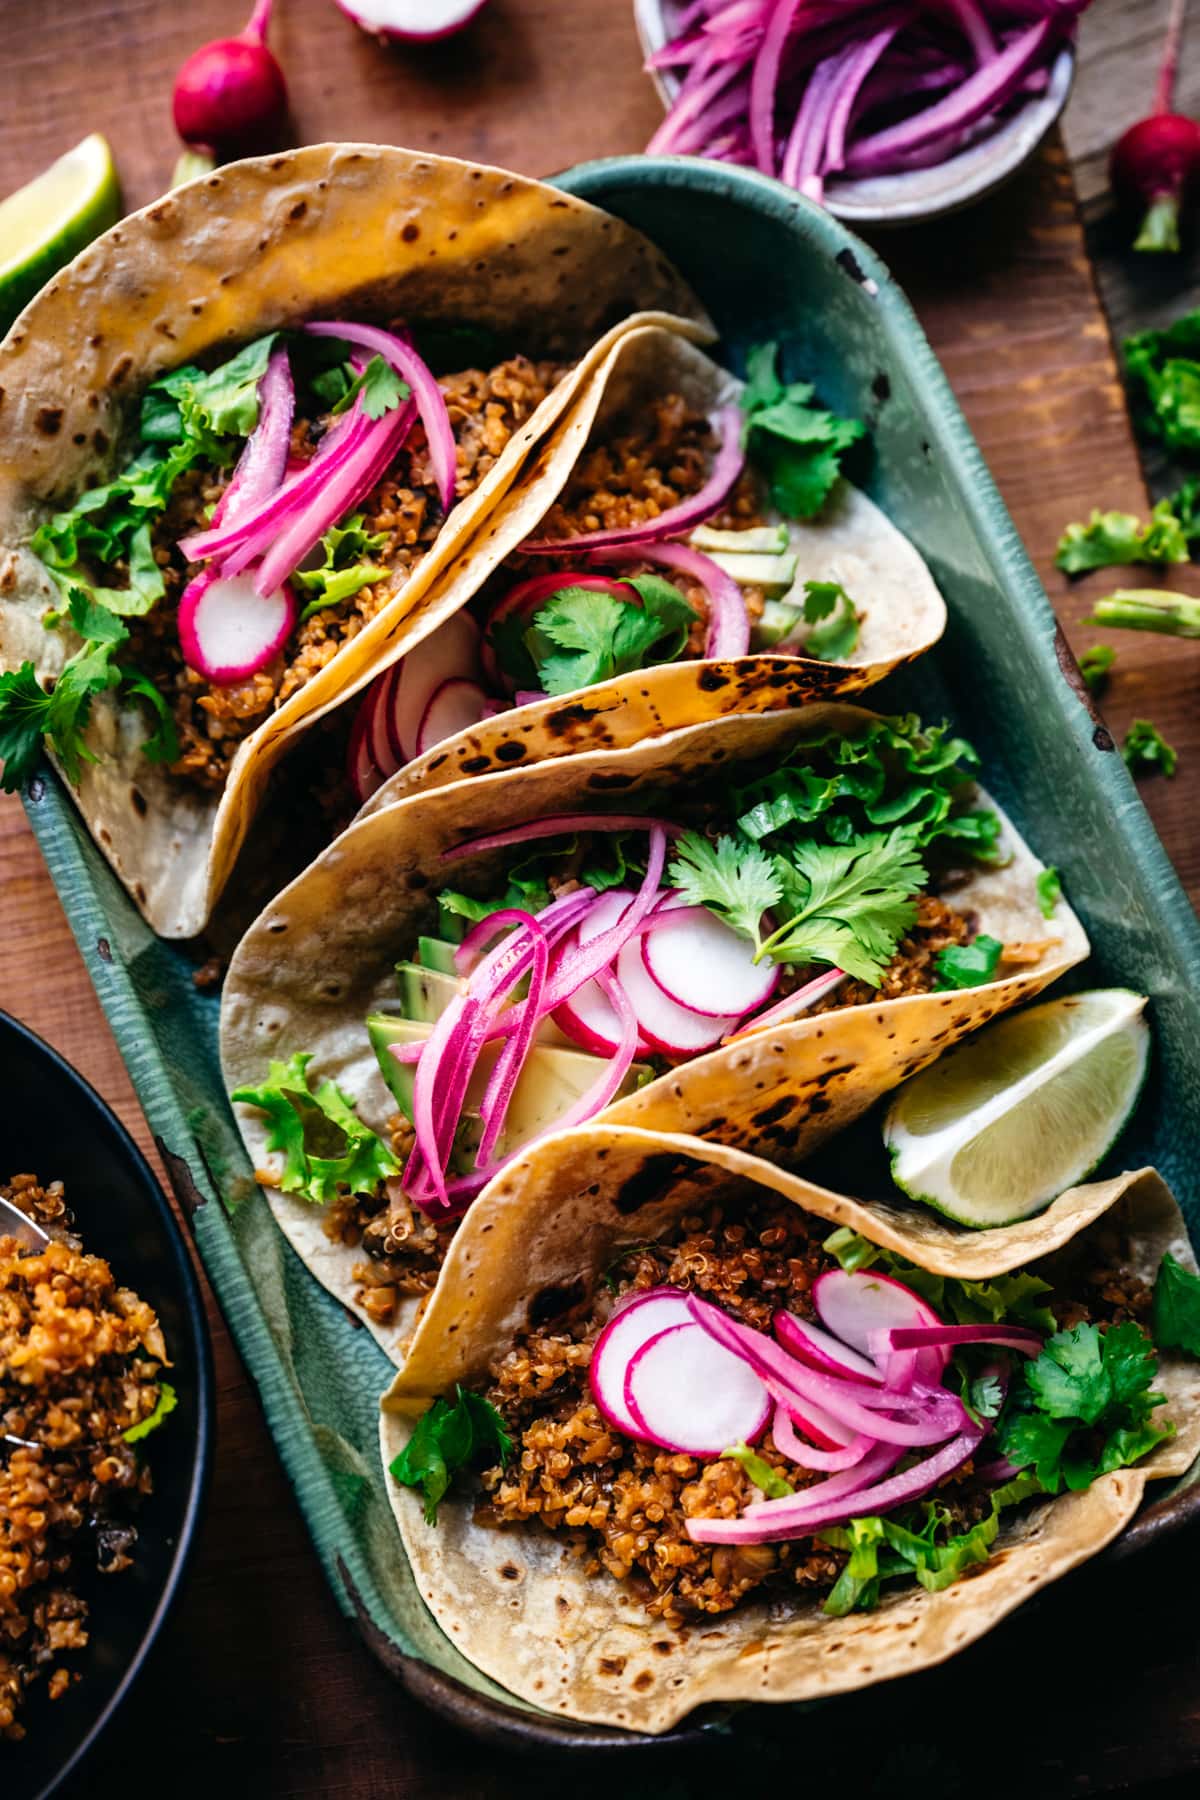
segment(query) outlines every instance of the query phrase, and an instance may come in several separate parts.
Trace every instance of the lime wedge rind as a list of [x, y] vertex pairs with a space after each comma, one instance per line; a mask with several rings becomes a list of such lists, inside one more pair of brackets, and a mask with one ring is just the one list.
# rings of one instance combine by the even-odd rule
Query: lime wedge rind
[[6, 331], [16, 317], [53, 274], [120, 218], [121, 210], [120, 188], [109, 145], [101, 134], [96, 133], [83, 140], [24, 187], [0, 201], [0, 332]]
[[[980, 1230], [1015, 1223], [1045, 1209], [1060, 1193], [1089, 1177], [1113, 1150], [1137, 1106], [1146, 1079], [1150, 1047], [1144, 996], [1119, 988], [1074, 995], [1015, 1014], [973, 1037], [898, 1091], [883, 1124], [895, 1184], [910, 1197], [962, 1225]], [[994, 1066], [1021, 1066], [1022, 1039], [1033, 1046], [1058, 1039], [1057, 1049], [1001, 1089], [994, 1080]], [[906, 1114], [937, 1121], [939, 1108], [945, 1117], [935, 1130], [909, 1131]], [[973, 1088], [987, 1097], [973, 1102]]]

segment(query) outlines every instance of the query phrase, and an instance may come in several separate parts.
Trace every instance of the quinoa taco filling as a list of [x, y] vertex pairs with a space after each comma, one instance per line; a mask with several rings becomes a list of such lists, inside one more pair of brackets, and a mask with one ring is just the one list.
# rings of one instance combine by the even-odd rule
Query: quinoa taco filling
[[[363, 700], [348, 760], [350, 783], [359, 801], [368, 799], [389, 775], [448, 736], [511, 708], [568, 694], [617, 676], [693, 658], [733, 659], [762, 652], [838, 663], [853, 662], [868, 594], [850, 595], [836, 578], [813, 580], [802, 570], [786, 521], [816, 522], [838, 485], [842, 461], [864, 432], [860, 422], [837, 417], [814, 403], [811, 383], [784, 383], [777, 373], [774, 344], [751, 352], [749, 380], [736, 403], [705, 407], [695, 392], [636, 393], [595, 431], [529, 541], [507, 558], [470, 605], [411, 654], [409, 670], [385, 670]], [[728, 383], [710, 364], [714, 384]]]
[[[473, 492], [570, 366], [518, 356], [434, 377], [402, 323], [389, 330], [334, 321], [258, 338], [210, 370], [188, 365], [150, 382], [141, 399], [120, 473], [41, 524], [31, 545], [63, 597], [43, 622], [82, 639], [48, 693], [39, 688], [32, 661], [1, 679], [0, 708], [8, 786], [22, 779], [46, 736], [72, 776], [92, 753], [82, 743], [93, 695], [114, 688], [144, 707], [147, 731], [141, 754], [192, 787], [219, 796], [240, 745], [378, 615], [433, 545], [454, 506]], [[463, 345], [450, 335], [446, 354], [461, 355]]]
[[32, 1250], [0, 1231], [0, 1739], [24, 1736], [21, 1714], [28, 1689], [44, 1680], [50, 1699], [58, 1698], [80, 1677], [62, 1659], [87, 1647], [89, 1569], [110, 1575], [131, 1568], [137, 1547], [136, 1511], [153, 1486], [140, 1444], [174, 1409], [175, 1394], [161, 1373], [170, 1362], [153, 1308], [117, 1281], [108, 1263], [82, 1249], [60, 1184], [23, 1174], [0, 1186], [0, 1192], [51, 1237], [44, 1249]]
[[456, 1471], [473, 1482], [478, 1525], [554, 1532], [591, 1573], [627, 1583], [649, 1614], [675, 1627], [732, 1609], [749, 1596], [782, 1598], [801, 1589], [834, 1617], [878, 1604], [882, 1585], [915, 1580], [933, 1592], [986, 1563], [1007, 1511], [1037, 1497], [1084, 1489], [1100, 1474], [1136, 1462], [1173, 1433], [1155, 1388], [1150, 1286], [1130, 1271], [1128, 1242], [1106, 1221], [1041, 1266], [979, 1283], [933, 1274], [785, 1201], [745, 1190], [684, 1215], [662, 1240], [621, 1251], [592, 1295], [531, 1326], [491, 1362], [487, 1384], [433, 1404], [390, 1469], [396, 1482], [422, 1491], [430, 1527]]
[[984, 985], [1036, 960], [1057, 941], [1049, 931], [1036, 943], [1002, 943], [954, 899], [968, 872], [1003, 862], [1000, 819], [974, 788], [975, 752], [944, 728], [862, 714], [854, 730], [827, 730], [776, 755], [627, 797], [620, 812], [557, 813], [460, 846], [442, 859], [442, 881], [453, 879], [455, 857], [488, 853], [488, 874], [431, 892], [425, 923], [395, 965], [395, 997], [366, 1016], [360, 1031], [391, 1104], [383, 1115], [365, 1115], [334, 1078], [309, 1079], [310, 1046], [285, 1044], [258, 1082], [235, 1087], [231, 1099], [262, 1117], [270, 1158], [255, 1152], [261, 1182], [324, 1207], [324, 1237], [355, 1251], [354, 1298], [378, 1326], [394, 1320], [404, 1298], [432, 1290], [457, 1220], [493, 1176], [546, 1133], [585, 1121], [691, 1058], [812, 1013]]

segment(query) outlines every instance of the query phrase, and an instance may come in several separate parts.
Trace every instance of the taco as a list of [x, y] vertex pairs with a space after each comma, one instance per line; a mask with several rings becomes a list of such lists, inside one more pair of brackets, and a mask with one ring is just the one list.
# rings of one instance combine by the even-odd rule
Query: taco
[[[612, 349], [544, 448], [539, 480], [517, 482], [456, 558], [454, 592], [475, 597], [452, 617], [447, 601], [433, 602], [444, 622], [414, 654], [379, 674], [360, 706], [346, 770], [355, 795], [375, 808], [409, 792], [547, 757], [638, 743], [645, 737], [737, 711], [763, 711], [856, 693], [935, 644], [945, 627], [945, 605], [921, 556], [872, 501], [840, 473], [864, 429], [814, 403], [812, 385], [781, 380], [773, 344], [752, 352], [744, 386], [676, 332], [648, 325], [625, 335]], [[498, 569], [497, 540], [509, 550]]]
[[[1076, 1194], [1080, 1213], [1052, 1255], [1037, 1221], [968, 1239], [952, 1273], [928, 1242], [881, 1249], [865, 1219], [851, 1232], [816, 1193], [801, 1205], [770, 1192], [737, 1154], [666, 1135], [607, 1126], [555, 1137], [515, 1168], [468, 1213], [407, 1361], [383, 1401], [381, 1443], [403, 1547], [424, 1603], [460, 1653], [523, 1700], [574, 1719], [659, 1733], [705, 1702], [816, 1699], [933, 1666], [975, 1640], [1024, 1600], [1107, 1545], [1133, 1517], [1148, 1480], [1183, 1473], [1200, 1449], [1200, 1370], [1171, 1344], [1200, 1345], [1200, 1282], [1178, 1205], [1151, 1169]], [[1153, 1290], [1164, 1257], [1170, 1304]]]
[[98, 842], [154, 927], [172, 937], [201, 928], [241, 844], [271, 768], [300, 728], [365, 682], [378, 658], [417, 640], [427, 625], [420, 602], [510, 486], [633, 312], [673, 307], [682, 330], [708, 331], [682, 282], [647, 241], [620, 222], [538, 183], [457, 161], [381, 147], [324, 145], [234, 165], [170, 194], [114, 228], [54, 279], [15, 323], [0, 349], [0, 726], [8, 786], [25, 779], [45, 738]]
[[363, 1313], [394, 1358], [439, 1270], [460, 1214], [528, 1143], [599, 1116], [737, 1145], [791, 1168], [895, 1085], [985, 1020], [1037, 992], [1087, 953], [1084, 931], [1061, 899], [1047, 922], [1037, 899], [1038, 862], [975, 782], [971, 747], [945, 731], [835, 703], [788, 713], [735, 715], [649, 740], [626, 752], [593, 752], [430, 791], [363, 817], [270, 904], [236, 949], [223, 990], [221, 1062], [250, 1156], [282, 1228], [319, 1280]]

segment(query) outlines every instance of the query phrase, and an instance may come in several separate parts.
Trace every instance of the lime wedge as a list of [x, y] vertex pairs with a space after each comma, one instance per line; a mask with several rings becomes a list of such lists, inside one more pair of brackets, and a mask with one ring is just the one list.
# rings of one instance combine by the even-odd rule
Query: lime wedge
[[109, 145], [99, 133], [90, 135], [25, 186], [0, 201], [0, 331], [5, 331], [22, 308], [56, 271], [120, 217], [121, 209], [120, 189]]
[[1029, 1217], [1092, 1171], [1116, 1141], [1134, 1108], [1145, 1077], [1151, 1036], [1143, 1014], [1145, 997], [1121, 988], [1075, 994], [1013, 1015], [979, 1032], [902, 1087], [888, 1109], [883, 1128], [895, 1181], [906, 1193], [970, 1227], [992, 1227]]

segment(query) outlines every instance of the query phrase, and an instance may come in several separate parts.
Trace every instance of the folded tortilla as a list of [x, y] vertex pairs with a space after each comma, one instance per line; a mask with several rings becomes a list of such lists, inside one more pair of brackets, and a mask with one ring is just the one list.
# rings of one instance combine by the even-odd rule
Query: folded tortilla
[[679, 314], [678, 329], [712, 336], [705, 316], [676, 272], [644, 237], [616, 219], [542, 184], [492, 168], [388, 146], [317, 145], [231, 165], [168, 194], [114, 227], [58, 274], [18, 318], [0, 348], [0, 670], [32, 660], [40, 679], [53, 678], [79, 642], [68, 630], [45, 631], [41, 619], [62, 598], [27, 545], [42, 517], [117, 471], [125, 420], [150, 378], [276, 328], [323, 316], [473, 325], [496, 330], [533, 355], [579, 359], [471, 496], [454, 508], [431, 551], [373, 620], [243, 743], [222, 795], [208, 797], [143, 758], [144, 714], [107, 693], [94, 701], [88, 742], [100, 760], [84, 766], [74, 798], [104, 853], [156, 931], [181, 938], [201, 930], [244, 840], [271, 770], [294, 733], [366, 682], [379, 657], [401, 653], [436, 623], [419, 606], [462, 542], [485, 520], [633, 313]]
[[[851, 729], [871, 714], [832, 703], [789, 713], [735, 715], [657, 737], [620, 752], [593, 752], [431, 790], [361, 818], [265, 909], [243, 939], [231, 962], [223, 992], [220, 1052], [228, 1091], [262, 1082], [270, 1059], [310, 1051], [312, 1082], [332, 1077], [374, 1129], [382, 1131], [397, 1105], [383, 1081], [363, 1023], [368, 1013], [396, 997], [394, 966], [430, 927], [438, 888], [448, 884], [440, 853], [469, 839], [550, 814], [595, 807], [597, 797], [623, 805], [642, 789], [656, 789], [655, 811], [670, 810], [662, 791], [683, 780], [701, 784], [708, 770], [780, 751], [808, 735]], [[1034, 885], [1042, 864], [1003, 820], [1001, 867], [976, 865], [952, 896], [957, 907], [1005, 944], [1030, 946], [1034, 960], [979, 987], [872, 1002], [757, 1031], [676, 1066], [605, 1110], [603, 1118], [655, 1131], [679, 1132], [742, 1149], [788, 1169], [886, 1093], [986, 1020], [1037, 993], [1088, 953], [1081, 923], [1062, 900], [1049, 923], [1041, 914]], [[270, 1187], [263, 1189], [284, 1233], [319, 1280], [344, 1303], [353, 1304], [360, 1253], [326, 1236], [319, 1207]], [[244, 1104], [234, 1110], [254, 1168], [275, 1169], [265, 1115]], [[499, 875], [506, 853], [493, 851], [454, 861], [453, 885], [486, 892]], [[417, 1303], [408, 1301], [392, 1325], [371, 1328], [395, 1361], [411, 1329]]]
[[[1200, 1451], [1200, 1364], [1177, 1353], [1161, 1353], [1156, 1386], [1177, 1434], [1138, 1465], [1099, 1478], [1087, 1491], [1038, 1501], [1003, 1519], [989, 1560], [937, 1594], [915, 1586], [889, 1589], [873, 1611], [828, 1618], [817, 1599], [771, 1597], [677, 1630], [643, 1612], [637, 1599], [606, 1572], [589, 1573], [583, 1560], [544, 1528], [498, 1530], [474, 1522], [475, 1500], [465, 1486], [442, 1501], [435, 1529], [424, 1524], [421, 1496], [388, 1478], [389, 1495], [417, 1586], [439, 1626], [471, 1662], [521, 1698], [560, 1716], [658, 1734], [700, 1705], [718, 1701], [792, 1701], [830, 1696], [934, 1666], [982, 1636], [1019, 1604], [1105, 1547], [1133, 1517], [1148, 1481], [1182, 1474]], [[381, 1445], [385, 1468], [407, 1443], [414, 1418], [457, 1380], [476, 1385], [532, 1318], [552, 1317], [556, 1297], [587, 1296], [619, 1249], [660, 1237], [681, 1214], [748, 1180], [782, 1186], [763, 1166], [675, 1136], [607, 1126], [549, 1139], [477, 1201], [461, 1227], [408, 1359], [382, 1402]], [[793, 1195], [807, 1210], [886, 1244], [924, 1268], [979, 1278], [1023, 1267], [1055, 1250], [1059, 1258], [1081, 1257], [1112, 1227], [1130, 1235], [1132, 1271], [1151, 1282], [1165, 1251], [1196, 1270], [1180, 1207], [1153, 1169], [1065, 1194], [1043, 1218], [959, 1239], [964, 1255], [951, 1254], [945, 1227], [908, 1234], [916, 1214], [897, 1215], [882, 1232], [876, 1213], [811, 1188]]]
[[[547, 757], [634, 745], [649, 736], [734, 713], [766, 711], [857, 694], [935, 645], [945, 629], [946, 608], [932, 575], [916, 549], [868, 497], [843, 478], [816, 519], [788, 523], [790, 550], [798, 557], [797, 580], [838, 581], [861, 614], [858, 645], [846, 663], [832, 663], [795, 653], [750, 654], [733, 660], [691, 659], [665, 663], [506, 711], [459, 733], [412, 761], [373, 795], [364, 810], [374, 811], [409, 793]], [[680, 393], [693, 411], [709, 414], [738, 400], [742, 384], [676, 331], [648, 324], [621, 337], [577, 396], [574, 407], [541, 449], [539, 479], [519, 481], [457, 554], [446, 592], [428, 600], [443, 619], [481, 586], [503, 557], [534, 536], [588, 448], [608, 440], [662, 396]]]

